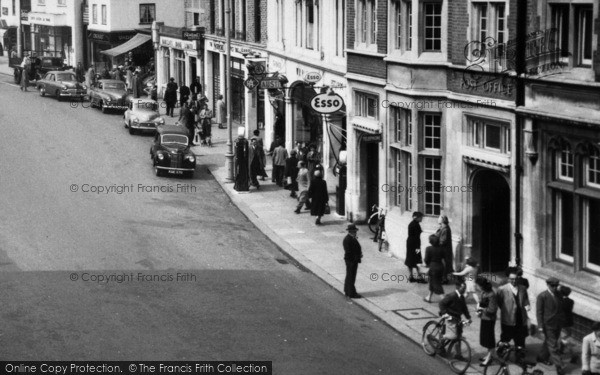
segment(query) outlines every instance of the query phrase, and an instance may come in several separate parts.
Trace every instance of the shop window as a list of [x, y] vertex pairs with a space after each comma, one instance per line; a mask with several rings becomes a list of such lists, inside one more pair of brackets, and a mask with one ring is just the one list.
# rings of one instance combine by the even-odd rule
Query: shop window
[[355, 116], [370, 118], [378, 121], [378, 97], [375, 95], [365, 93], [356, 91], [355, 94]]
[[555, 216], [556, 250], [556, 258], [569, 262], [573, 262], [574, 248], [574, 217], [573, 194], [563, 191], [556, 191], [555, 196]]
[[423, 144], [425, 149], [440, 149], [441, 145], [441, 114], [436, 113], [434, 114], [426, 113], [422, 114], [423, 130], [424, 130], [423, 135]]
[[440, 215], [442, 205], [441, 204], [441, 158], [427, 157], [423, 157], [424, 181], [425, 190], [424, 195], [424, 213], [427, 215], [431, 215], [436, 216]]
[[440, 52], [442, 44], [442, 3], [423, 3], [423, 51], [428, 52]]
[[155, 4], [140, 4], [139, 8], [140, 12], [140, 24], [151, 24], [156, 18], [156, 11]]

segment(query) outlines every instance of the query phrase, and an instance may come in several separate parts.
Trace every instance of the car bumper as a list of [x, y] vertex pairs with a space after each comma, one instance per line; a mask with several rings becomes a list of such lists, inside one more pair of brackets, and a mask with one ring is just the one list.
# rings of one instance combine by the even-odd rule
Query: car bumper
[[126, 110], [128, 107], [126, 105], [118, 104], [104, 103], [104, 107], [108, 109], [113, 109]]
[[161, 125], [163, 124], [149, 123], [131, 123], [131, 127], [132, 129], [141, 130], [150, 130], [155, 131], [157, 126]]
[[176, 168], [172, 167], [158, 166], [157, 164], [156, 168], [166, 171], [168, 174], [181, 175], [187, 172], [194, 172], [196, 167], [192, 168]]
[[61, 97], [84, 97], [87, 93], [84, 91], [76, 91], [78, 92], [72, 91], [66, 91], [68, 92], [63, 91], [59, 93]]

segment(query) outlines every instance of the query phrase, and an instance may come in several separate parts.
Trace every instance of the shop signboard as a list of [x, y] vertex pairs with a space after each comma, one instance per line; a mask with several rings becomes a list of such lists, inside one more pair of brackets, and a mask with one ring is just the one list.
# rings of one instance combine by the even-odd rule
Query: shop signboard
[[305, 82], [310, 83], [315, 83], [321, 80], [322, 79], [322, 75], [320, 73], [316, 72], [307, 72], [304, 76], [303, 78]]
[[280, 81], [278, 77], [268, 77], [270, 78], [265, 78], [260, 81], [259, 88], [262, 89], [281, 89], [282, 87], [281, 81]]
[[329, 114], [334, 113], [340, 110], [344, 105], [344, 101], [342, 97], [337, 94], [333, 93], [322, 93], [324, 94], [319, 94], [313, 97], [310, 102], [311, 108], [317, 112], [323, 114]]

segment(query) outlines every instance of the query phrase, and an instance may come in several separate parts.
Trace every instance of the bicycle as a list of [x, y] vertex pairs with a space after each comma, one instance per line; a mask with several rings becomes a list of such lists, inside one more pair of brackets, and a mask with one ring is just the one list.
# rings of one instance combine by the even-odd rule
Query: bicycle
[[368, 221], [368, 226], [371, 232], [375, 234], [377, 234], [378, 229], [379, 227], [379, 223], [382, 217], [385, 217], [385, 211], [384, 209], [377, 206], [377, 204], [374, 204], [371, 209], [373, 213], [372, 214], [369, 218]]
[[369, 219], [369, 229], [376, 235], [372, 238], [374, 242], [378, 242], [378, 251], [382, 252], [383, 243], [387, 240], [386, 236], [387, 234], [385, 230], [385, 218], [387, 211], [374, 205], [371, 210], [375, 211]]
[[457, 324], [457, 337], [452, 339], [444, 338], [448, 316], [443, 316], [439, 321], [433, 320], [426, 323], [423, 329], [422, 342], [422, 347], [426, 354], [433, 356], [437, 354], [441, 356], [446, 356], [450, 367], [453, 372], [459, 374], [464, 374], [470, 365], [472, 356], [472, 351], [470, 346], [466, 340], [462, 336], [462, 327], [469, 324], [469, 321], [463, 320]]
[[[488, 365], [484, 367], [483, 375], [543, 375], [543, 371], [536, 369], [531, 372], [528, 371], [529, 368], [535, 367], [538, 363], [519, 360], [518, 353], [518, 349], [508, 343], [500, 342], [498, 345], [496, 352], [493, 356]], [[509, 362], [509, 357], [512, 352], [515, 352], [516, 363]]]

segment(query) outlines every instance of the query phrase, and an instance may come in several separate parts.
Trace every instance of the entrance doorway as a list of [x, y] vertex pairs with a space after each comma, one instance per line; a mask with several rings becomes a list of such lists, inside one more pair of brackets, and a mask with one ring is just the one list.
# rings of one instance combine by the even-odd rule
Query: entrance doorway
[[475, 176], [473, 182], [473, 218], [472, 222], [473, 238], [473, 255], [480, 260], [481, 270], [485, 272], [502, 272], [509, 266], [510, 256], [510, 189], [506, 180], [500, 173], [490, 170], [480, 170]]
[[369, 217], [371, 213], [373, 205], [379, 205], [379, 178], [378, 174], [379, 170], [379, 143], [372, 143], [365, 143], [366, 149], [366, 160], [367, 192], [367, 211]]

